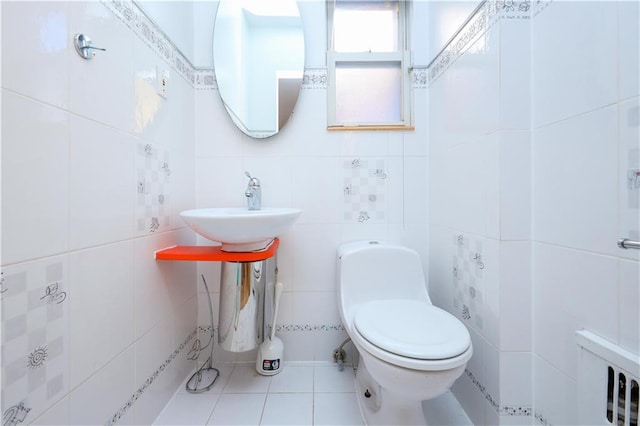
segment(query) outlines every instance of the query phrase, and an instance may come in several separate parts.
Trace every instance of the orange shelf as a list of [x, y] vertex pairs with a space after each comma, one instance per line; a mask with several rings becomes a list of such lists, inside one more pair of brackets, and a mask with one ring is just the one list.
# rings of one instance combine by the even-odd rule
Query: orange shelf
[[267, 259], [275, 255], [279, 244], [279, 239], [275, 238], [273, 242], [265, 250], [254, 252], [225, 252], [221, 250], [220, 246], [175, 246], [160, 250], [155, 252], [155, 260], [180, 261], [213, 261], [236, 262], [253, 262]]

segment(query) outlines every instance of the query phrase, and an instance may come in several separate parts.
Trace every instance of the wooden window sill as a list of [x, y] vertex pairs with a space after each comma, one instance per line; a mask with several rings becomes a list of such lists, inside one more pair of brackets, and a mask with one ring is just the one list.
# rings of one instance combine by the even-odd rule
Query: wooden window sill
[[415, 126], [393, 125], [365, 125], [359, 126], [327, 126], [327, 131], [387, 131], [392, 130], [411, 131], [415, 130]]

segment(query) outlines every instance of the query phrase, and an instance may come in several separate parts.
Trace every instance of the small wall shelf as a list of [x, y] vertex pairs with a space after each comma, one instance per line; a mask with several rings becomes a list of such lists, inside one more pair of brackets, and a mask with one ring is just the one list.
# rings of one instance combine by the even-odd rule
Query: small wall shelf
[[234, 262], [253, 262], [267, 259], [275, 256], [279, 243], [279, 239], [275, 238], [271, 244], [266, 249], [255, 252], [225, 252], [221, 250], [220, 246], [175, 246], [160, 250], [155, 252], [155, 260], [180, 261], [211, 261]]

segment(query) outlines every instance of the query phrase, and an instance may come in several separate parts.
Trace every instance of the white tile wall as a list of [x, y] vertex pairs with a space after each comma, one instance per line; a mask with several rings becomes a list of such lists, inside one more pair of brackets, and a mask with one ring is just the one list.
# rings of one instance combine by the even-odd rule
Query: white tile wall
[[[334, 156], [330, 157], [317, 157], [301, 158], [293, 163], [291, 173], [293, 179], [290, 184], [292, 197], [291, 203], [301, 209], [302, 213], [297, 223], [302, 224], [312, 223], [317, 224], [340, 224], [343, 220], [343, 181], [342, 177], [343, 167], [343, 160], [339, 157]], [[263, 184], [268, 185], [268, 181]]]
[[501, 243], [500, 247], [500, 276], [499, 281], [500, 285], [499, 300], [499, 318], [508, 318], [508, 320], [499, 321], [500, 335], [500, 348], [504, 351], [517, 351], [526, 352], [532, 350], [532, 325], [533, 317], [532, 312], [533, 306], [531, 256], [531, 247], [529, 241]]
[[[2, 278], [21, 270], [29, 277], [42, 275], [43, 266], [64, 258], [64, 276], [57, 294], [65, 293], [64, 305], [55, 305], [51, 295], [41, 298], [49, 281], [38, 281], [30, 297], [47, 304], [47, 312], [32, 305], [36, 321], [22, 322], [21, 331], [32, 340], [16, 350], [16, 360], [26, 360], [36, 343], [47, 337], [58, 323], [54, 306], [66, 306], [62, 329], [63, 347], [49, 342], [42, 366], [31, 371], [44, 386], [13, 388], [11, 395], [3, 393], [2, 413], [17, 401], [25, 401], [28, 411], [25, 424], [102, 424], [117, 419], [126, 424], [150, 424], [192, 366], [186, 357], [188, 338], [196, 327], [195, 264], [161, 264], [153, 259], [153, 251], [167, 246], [194, 242], [192, 231], [184, 231], [176, 213], [195, 204], [195, 162], [194, 89], [101, 2], [2, 2], [2, 153]], [[135, 238], [136, 194], [135, 156], [138, 145], [148, 143], [170, 151], [172, 174], [169, 208], [173, 224], [143, 238]], [[168, 99], [162, 101], [144, 85], [157, 64], [170, 68], [171, 85]], [[88, 30], [96, 46], [107, 48], [91, 61], [80, 59], [71, 43], [74, 33]], [[1, 283], [3, 305], [17, 289], [13, 277]], [[29, 304], [19, 303], [2, 314], [28, 315]], [[25, 44], [13, 42], [16, 34], [26, 31]], [[3, 364], [3, 378], [14, 368]], [[139, 414], [130, 403], [141, 400]], [[133, 3], [118, 3], [132, 12]], [[10, 342], [3, 332], [3, 351]], [[29, 55], [24, 55], [23, 46], [30, 45]], [[63, 370], [62, 380], [52, 376]], [[49, 322], [44, 329], [38, 321]]]
[[500, 63], [500, 121], [502, 129], [518, 129], [529, 130], [531, 123], [531, 109], [530, 84], [532, 73], [531, 63], [533, 59], [529, 46], [531, 29], [530, 25], [523, 25], [521, 21], [504, 19], [500, 23], [500, 51], [503, 59]]
[[135, 182], [134, 169], [134, 157], [136, 150], [136, 138], [126, 133], [81, 117], [71, 116], [69, 121], [70, 141], [69, 168], [69, 192], [70, 250], [76, 250], [133, 238], [134, 234], [134, 199], [135, 193], [130, 183]]
[[500, 401], [501, 405], [511, 407], [517, 407], [524, 401], [532, 401], [532, 393], [533, 387], [531, 382], [532, 362], [531, 352], [506, 352], [502, 351], [499, 356], [499, 365], [500, 371], [499, 377]]
[[33, 420], [67, 394], [70, 388], [69, 365], [70, 343], [68, 332], [70, 295], [68, 258], [66, 254], [17, 264], [4, 267], [0, 278], [2, 297], [0, 301], [2, 317], [2, 406], [7, 408], [23, 405], [30, 413]]
[[617, 98], [616, 72], [617, 68], [617, 2], [557, 2], [540, 13], [533, 21], [534, 26], [532, 43], [533, 67], [533, 118], [535, 128], [614, 103]]
[[489, 425], [486, 421], [486, 412], [485, 403], [486, 399], [482, 393], [478, 391], [472, 380], [464, 373], [453, 385], [451, 389], [452, 392], [460, 403], [473, 425]]
[[[453, 276], [453, 259], [455, 246], [452, 241], [452, 232], [449, 228], [433, 225], [429, 229], [429, 260], [428, 277], [430, 298], [435, 305], [448, 310], [452, 310], [453, 297], [453, 288], [452, 284]], [[430, 203], [433, 199], [431, 196]]]
[[69, 62], [69, 106], [71, 110], [93, 120], [130, 132], [133, 128], [134, 116], [133, 112], [134, 102], [134, 35], [99, 2], [79, 2], [69, 8], [68, 23], [70, 32], [91, 30], [91, 34], [87, 33], [97, 47], [107, 48], [107, 52], [98, 52], [93, 60], [82, 60], [76, 53], [70, 40], [67, 46], [71, 55]]
[[[640, 146], [638, 136], [637, 79], [638, 59], [637, 38], [639, 22], [637, 2], [553, 3], [533, 20], [533, 114], [535, 130], [533, 136], [533, 295], [534, 363], [533, 371], [535, 416], [540, 423], [576, 424], [576, 382], [582, 372], [576, 370], [576, 348], [572, 338], [576, 330], [586, 329], [637, 352], [638, 321], [636, 288], [638, 281], [638, 253], [617, 248], [615, 242], [619, 237], [637, 238], [638, 221], [637, 190], [628, 187], [628, 171], [638, 167], [637, 156]], [[579, 183], [572, 178], [579, 174]]]
[[549, 245], [536, 243], [533, 247], [534, 305], [534, 344], [536, 353], [575, 381], [577, 376], [576, 365], [576, 352], [573, 334], [580, 329], [587, 329], [601, 336], [618, 336], [618, 282], [618, 263], [615, 258]]
[[158, 262], [148, 254], [174, 244], [193, 245], [195, 240], [188, 230], [158, 234], [135, 240], [135, 306], [135, 331], [136, 337], [140, 337], [161, 321], [166, 320], [167, 312], [171, 312], [174, 307], [195, 296], [196, 271], [188, 262]]
[[500, 236], [501, 240], [530, 240], [531, 232], [532, 201], [531, 196], [532, 181], [531, 166], [531, 135], [529, 131], [500, 131], [500, 151], [499, 155], [500, 161], [499, 172], [500, 204], [499, 218]]
[[40, 426], [63, 425], [70, 424], [69, 419], [69, 401], [67, 396], [54, 405], [42, 415], [34, 420], [31, 424]]
[[534, 238], [539, 241], [601, 253], [616, 255], [619, 249], [614, 244], [618, 237], [617, 221], [618, 203], [617, 185], [618, 155], [615, 141], [617, 137], [617, 112], [615, 107], [608, 107], [535, 130], [533, 154], [535, 184], [533, 191], [534, 219]]
[[69, 141], [68, 112], [2, 89], [2, 141], [2, 198], [2, 247], [3, 265], [65, 252], [68, 248], [68, 235], [69, 221], [67, 208], [69, 200]]
[[[199, 90], [194, 93], [195, 101], [195, 121], [199, 124], [195, 126], [196, 150], [198, 159], [217, 157], [241, 157], [243, 144], [237, 143], [237, 139], [241, 138], [240, 131], [236, 128], [231, 120], [225, 120], [221, 119], [227, 114], [216, 90]], [[215, 141], [212, 135], [216, 135]], [[197, 167], [199, 173], [201, 168]]]
[[[537, 16], [530, 21], [507, 16], [490, 26], [459, 59], [454, 56], [447, 68], [429, 87], [429, 191], [430, 285], [432, 298], [451, 310], [451, 241], [459, 234], [484, 243], [484, 302], [475, 309], [485, 317], [484, 328], [473, 327], [474, 355], [465, 374], [452, 389], [475, 424], [531, 424], [533, 412], [532, 351], [544, 348], [545, 356], [563, 359], [567, 366], [573, 365], [570, 334], [577, 324], [584, 325], [570, 305], [579, 289], [559, 290], [571, 275], [579, 275], [575, 282], [593, 280], [596, 271], [582, 272], [582, 251], [571, 265], [559, 265], [556, 252], [542, 260], [531, 249], [531, 239], [545, 234], [551, 243], [614, 254], [615, 249], [609, 246], [617, 226], [617, 195], [615, 187], [619, 160], [609, 148], [617, 138], [617, 112], [597, 108], [615, 101], [615, 81], [599, 81], [615, 71], [615, 52], [612, 56], [608, 39], [588, 31], [615, 28], [615, 6], [564, 4], [551, 3], [536, 9]], [[583, 71], [592, 52], [574, 52], [580, 42], [567, 35], [565, 23], [576, 23], [578, 40], [598, 38], [596, 45], [608, 66]], [[607, 327], [596, 319], [592, 299], [611, 300], [608, 294], [591, 285], [587, 293], [584, 308], [576, 308], [596, 327]], [[598, 109], [562, 135], [541, 140], [537, 134], [568, 124], [556, 121]], [[599, 272], [600, 281], [608, 276], [617, 295], [616, 266]], [[616, 326], [611, 305], [597, 312], [609, 319], [604, 323]], [[579, 170], [592, 170], [579, 184], [569, 178]], [[539, 32], [530, 51], [531, 21]], [[576, 215], [586, 221], [579, 229], [589, 229], [588, 233], [577, 232]], [[532, 258], [544, 266], [544, 270], [531, 269]], [[540, 126], [532, 140], [531, 118]], [[576, 79], [575, 60], [585, 62]], [[586, 81], [598, 86], [583, 94]], [[566, 322], [558, 326], [559, 317], [567, 316]], [[574, 242], [582, 238], [595, 244]], [[541, 250], [551, 250], [550, 246], [540, 244]], [[544, 383], [544, 392], [553, 393]], [[560, 278], [551, 278], [555, 274], [565, 274]], [[598, 218], [593, 212], [605, 212]], [[546, 287], [544, 296], [537, 293]], [[553, 309], [554, 302], [563, 305]]]
[[327, 114], [326, 89], [307, 89], [303, 87], [296, 105], [296, 111], [307, 111], [307, 113], [294, 113], [290, 123], [285, 127], [286, 135], [287, 152], [291, 155], [304, 157], [331, 156], [338, 156], [341, 151], [341, 145], [345, 137], [343, 133], [338, 131], [330, 132], [326, 131], [326, 120]]
[[[2, 46], [3, 74], [2, 87], [57, 107], [65, 109], [69, 106], [70, 79], [69, 78], [70, 54], [73, 50], [72, 41], [73, 34], [69, 24], [70, 3], [42, 1], [43, 2], [8, 2], [2, 5], [2, 27], [4, 36]], [[34, 50], [28, 55], [24, 54], [24, 45], [32, 46]], [[21, 43], [15, 43], [15, 34], [24, 33]], [[3, 117], [3, 123], [12, 123]], [[21, 64], [18, 66], [7, 66], [7, 64]], [[21, 19], [14, 19], [19, 15]]]
[[[454, 145], [476, 141], [480, 136], [495, 132], [500, 126], [500, 74], [499, 69], [501, 56], [500, 43], [500, 26], [495, 26], [478, 38], [448, 71], [443, 77], [447, 86], [447, 100], [442, 104], [438, 104], [437, 107], [446, 109], [446, 116], [442, 124], [451, 132], [452, 136], [450, 143]], [[436, 105], [432, 104], [431, 112]]]
[[[293, 279], [291, 283], [286, 283], [289, 290], [300, 292], [314, 291], [319, 292], [335, 292], [336, 286], [336, 250], [341, 241], [341, 227], [336, 224], [319, 224], [315, 225], [301, 224], [295, 227], [295, 233], [293, 237]], [[304, 305], [298, 307], [300, 311], [309, 311]], [[311, 254], [313, 261], [307, 260]]]
[[[640, 167], [640, 96], [618, 103], [618, 128], [619, 142], [618, 155], [619, 219], [618, 236], [636, 240], [640, 240], [640, 176], [636, 175]], [[625, 250], [618, 253], [621, 257], [640, 260], [640, 252], [636, 250]]]
[[[166, 61], [158, 58], [142, 40], [135, 38], [133, 46], [135, 76], [134, 74], [133, 90], [135, 94], [133, 101], [134, 115], [133, 131], [145, 139], [175, 151], [185, 151], [193, 155], [194, 145], [185, 143], [185, 141], [194, 141], [195, 128], [192, 124], [195, 111], [193, 87], [179, 73], [174, 71]], [[166, 99], [159, 96], [156, 91], [158, 70], [168, 72], [168, 79]]]
[[[172, 365], [149, 386], [135, 402], [132, 413], [128, 412], [126, 415], [130, 418], [133, 414], [134, 421], [130, 424], [143, 425], [150, 425], [153, 421], [164, 408], [175, 392], [175, 389], [178, 383], [191, 372], [192, 368], [174, 368], [178, 366]], [[144, 377], [136, 371], [136, 379]], [[145, 362], [142, 358], [138, 356], [137, 362]], [[117, 423], [122, 423], [122, 420]]]
[[638, 18], [640, 15], [640, 4], [636, 1], [619, 1], [617, 5], [618, 19], [617, 37], [618, 45], [618, 57], [619, 65], [618, 69], [619, 83], [619, 99], [623, 100], [640, 95], [640, 82], [637, 77], [640, 73], [640, 27], [638, 24]]
[[71, 387], [75, 387], [134, 342], [134, 328], [130, 326], [134, 321], [134, 284], [133, 241], [127, 241], [71, 253], [69, 257], [70, 279], [69, 287], [70, 297], [70, 361], [73, 366], [70, 372]]
[[[426, 156], [407, 156], [402, 159], [402, 166], [404, 170], [403, 183], [401, 191], [404, 191], [407, 195], [407, 203], [410, 204], [410, 208], [404, 209], [400, 209], [404, 216], [401, 220], [396, 220], [397, 223], [416, 224], [425, 224], [428, 216], [428, 205], [425, 186], [428, 181], [428, 173], [425, 165], [427, 161]], [[401, 204], [402, 200], [397, 204]]]
[[555, 368], [543, 359], [534, 354], [533, 357], [533, 379], [534, 397], [535, 417], [538, 422], [544, 424], [558, 424], [571, 425], [578, 424], [577, 401], [578, 396], [576, 382], [570, 379], [561, 371]]
[[625, 260], [619, 260], [619, 326], [620, 337], [619, 342], [620, 346], [636, 354], [640, 353], [640, 311], [637, 307], [640, 300], [640, 286], [637, 285], [640, 281], [640, 268], [637, 262]]
[[110, 419], [111, 415], [117, 412], [123, 401], [122, 396], [132, 395], [135, 388], [134, 380], [135, 376], [134, 347], [130, 347], [111, 359], [104, 367], [99, 369], [86, 381], [72, 391], [69, 398], [70, 414], [70, 425], [83, 425], [95, 423], [95, 419]]

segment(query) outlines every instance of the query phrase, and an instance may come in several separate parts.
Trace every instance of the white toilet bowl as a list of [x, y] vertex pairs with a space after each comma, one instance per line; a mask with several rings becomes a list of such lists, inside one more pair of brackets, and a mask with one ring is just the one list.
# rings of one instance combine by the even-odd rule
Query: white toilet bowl
[[466, 327], [454, 316], [432, 304], [428, 295], [420, 260], [416, 252], [400, 245], [375, 241], [362, 241], [342, 245], [338, 251], [338, 301], [340, 314], [345, 328], [361, 356], [356, 379], [359, 404], [367, 424], [378, 425], [424, 424], [421, 401], [436, 397], [447, 391], [463, 371], [472, 354], [471, 340]]

